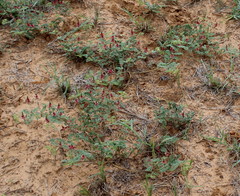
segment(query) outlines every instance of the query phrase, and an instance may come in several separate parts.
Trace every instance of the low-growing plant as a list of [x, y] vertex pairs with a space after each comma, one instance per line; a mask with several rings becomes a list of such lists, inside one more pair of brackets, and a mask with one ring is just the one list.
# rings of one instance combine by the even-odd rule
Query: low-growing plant
[[92, 72], [94, 71], [89, 71], [89, 73], [85, 75], [84, 79], [89, 80], [89, 84], [97, 86], [104, 86], [109, 88], [110, 89], [113, 87], [122, 87], [124, 83], [125, 77], [126, 77], [124, 73], [123, 69], [119, 68], [120, 69], [116, 69], [116, 71], [114, 71], [111, 69], [104, 71], [100, 71], [96, 73]]
[[151, 155], [151, 157], [155, 158], [161, 156], [170, 155], [172, 150], [173, 149], [175, 144], [175, 143], [180, 139], [174, 136], [164, 135], [159, 137], [153, 136], [146, 139], [145, 144], [146, 153]]
[[155, 3], [151, 3], [147, 0], [139, 0], [139, 2], [140, 4], [145, 6], [145, 8], [149, 11], [146, 13], [160, 13], [160, 9], [166, 6], [164, 5], [157, 4]]
[[125, 68], [126, 69], [133, 66], [135, 62], [139, 60], [140, 59], [144, 59], [145, 57], [145, 53], [140, 50], [137, 46], [138, 40], [137, 42], [136, 36], [132, 36], [128, 39], [126, 41], [120, 40], [115, 36], [114, 35], [109, 38], [105, 38], [103, 34], [102, 33], [98, 43], [97, 44], [97, 51], [89, 55], [88, 61], [95, 63], [100, 66], [103, 67]]
[[44, 12], [51, 9], [56, 6], [44, 0], [34, 1], [32, 0], [28, 1], [22, 0], [10, 2], [5, 0], [0, 3], [0, 8], [1, 24], [8, 25], [12, 26], [12, 33], [15, 35], [25, 36], [26, 38], [31, 39], [40, 34], [54, 34], [58, 33], [57, 29], [59, 23], [63, 20], [59, 17], [56, 18], [49, 22], [44, 23]]
[[71, 89], [71, 84], [69, 78], [59, 73], [58, 72], [56, 66], [51, 65], [48, 67], [50, 68], [45, 70], [49, 73], [51, 80], [51, 81], [46, 89], [53, 83], [57, 85], [58, 90], [59, 94], [64, 96], [66, 98], [70, 95]]
[[[83, 187], [80, 187], [79, 194], [82, 196], [92, 196], [90, 192], [87, 188]], [[78, 193], [77, 192], [77, 194], [78, 194]]]
[[76, 62], [86, 62], [89, 55], [89, 51], [91, 51], [91, 47], [90, 46], [86, 46], [82, 47], [78, 45], [77, 46], [78, 42], [74, 42], [74, 40], [72, 39], [70, 39], [66, 42], [62, 42], [61, 45], [63, 46], [63, 50], [64, 50], [67, 57], [72, 60]]
[[191, 122], [194, 115], [194, 112], [185, 112], [183, 106], [177, 104], [173, 102], [169, 102], [168, 105], [168, 107], [163, 107], [165, 106], [160, 107], [159, 110], [155, 111], [155, 117], [158, 121], [161, 126], [165, 129], [169, 130], [172, 128], [175, 130], [182, 132], [183, 131], [185, 132], [189, 126]]
[[189, 171], [192, 167], [192, 165], [193, 161], [191, 160], [185, 160], [181, 167], [181, 172], [183, 176], [187, 177]]
[[151, 21], [143, 17], [139, 16], [140, 17], [135, 17], [134, 22], [135, 26], [135, 30], [138, 32], [147, 33], [151, 33], [149, 32], [153, 31], [153, 26], [151, 25]]
[[[47, 106], [47, 104], [43, 104], [41, 108], [40, 107], [34, 108], [34, 109], [30, 111], [25, 109], [22, 112], [21, 117], [26, 124], [30, 124], [33, 120], [36, 120], [45, 119], [45, 122], [48, 123], [50, 122], [59, 124], [60, 122], [61, 124], [61, 120], [64, 116], [64, 112], [63, 109], [58, 106], [53, 106], [50, 102]], [[30, 103], [29, 99], [27, 96], [26, 103]]]
[[[78, 89], [75, 94], [68, 98], [74, 101], [75, 109], [78, 112], [74, 115], [66, 114], [60, 105], [54, 105], [50, 103], [39, 106], [31, 110], [22, 110], [21, 117], [26, 124], [29, 124], [35, 120], [43, 122], [44, 126], [58, 131], [60, 137], [49, 139], [52, 147], [48, 146], [48, 148], [54, 155], [59, 152], [63, 153], [65, 157], [62, 164], [69, 165], [79, 164], [82, 162], [90, 162], [95, 163], [100, 161], [102, 163], [106, 162], [109, 163], [133, 157], [138, 157], [144, 159], [144, 166], [147, 178], [155, 178], [162, 173], [173, 172], [180, 167], [183, 162], [178, 158], [181, 156], [173, 154], [174, 145], [178, 139], [177, 137], [168, 135], [160, 137], [155, 141], [147, 140], [148, 133], [147, 129], [140, 131], [135, 129], [133, 120], [118, 119], [116, 115], [117, 111], [122, 107], [115, 94], [107, 89], [95, 84], [88, 80], [85, 84]], [[100, 173], [97, 181], [101, 187], [105, 186], [106, 178], [104, 170], [104, 164], [100, 168]], [[147, 146], [152, 151], [148, 154], [143, 153]], [[82, 190], [85, 194], [92, 193], [91, 188], [86, 190]], [[116, 137], [109, 137], [106, 132], [111, 132], [110, 135], [114, 133]], [[26, 103], [30, 104], [32, 102], [27, 96]], [[92, 77], [90, 73], [90, 78]]]
[[179, 138], [172, 136], [165, 135], [165, 136], [160, 137], [157, 142], [154, 146], [155, 146], [155, 152], [159, 153], [158, 154], [158, 156], [163, 155], [170, 154], [170, 151], [171, 149], [179, 139]]
[[154, 188], [153, 183], [152, 185], [150, 181], [147, 176], [146, 179], [144, 183], [144, 187], [147, 193], [147, 196], [152, 196], [152, 195]]
[[74, 43], [72, 39], [62, 43], [63, 48], [68, 56], [79, 59], [82, 61], [91, 62], [99, 66], [104, 68], [109, 67], [120, 69], [126, 69], [133, 66], [135, 62], [146, 57], [146, 54], [139, 49], [137, 45], [138, 41], [136, 40], [136, 36], [131, 36], [128, 40], [124, 41], [119, 39], [113, 35], [110, 38], [106, 37], [102, 32], [96, 44], [89, 44], [84, 46], [80, 46], [80, 43]]
[[131, 21], [134, 25], [135, 26], [135, 30], [138, 32], [147, 33], [151, 32], [153, 29], [152, 24], [151, 26], [151, 21], [142, 16], [136, 16], [134, 15], [129, 11], [125, 9], [122, 10], [125, 11], [129, 16]]
[[214, 72], [211, 72], [207, 74], [208, 85], [207, 83], [207, 85], [211, 88], [215, 90], [217, 90], [222, 89], [226, 87], [226, 85], [224, 85], [220, 78], [214, 76], [213, 73]]
[[164, 156], [160, 158], [148, 159], [147, 157], [145, 160], [145, 170], [148, 174], [147, 173], [147, 177], [154, 179], [161, 173], [168, 172], [172, 172], [179, 168], [184, 161], [179, 160], [179, 156], [175, 155], [171, 155], [168, 157]]
[[91, 194], [92, 195], [101, 195], [110, 196], [109, 189], [108, 191], [107, 179], [105, 169], [105, 163], [102, 161], [101, 160], [98, 164], [99, 169], [99, 173], [96, 174], [91, 177], [95, 177], [94, 178], [89, 187], [88, 190]]
[[218, 52], [218, 44], [214, 40], [216, 39], [216, 35], [210, 32], [210, 26], [207, 26], [198, 22], [196, 24], [192, 24], [178, 25], [170, 28], [166, 34], [162, 36], [158, 43], [159, 43], [159, 47], [156, 48], [156, 50], [159, 54], [163, 56], [162, 62], [158, 63], [158, 67], [162, 67], [169, 71], [173, 72], [177, 68], [178, 64], [178, 60], [184, 53], [184, 51], [203, 56], [210, 57], [214, 55]]
[[231, 15], [230, 15], [229, 19], [233, 19], [238, 20], [240, 19], [240, 0], [233, 0], [235, 4], [235, 5], [232, 9]]
[[203, 137], [208, 140], [215, 142], [222, 145], [226, 146], [228, 151], [230, 151], [230, 156], [233, 162], [233, 167], [234, 167], [240, 164], [240, 140], [239, 138], [231, 137], [231, 134], [224, 132], [226, 131], [223, 131], [219, 132], [217, 137], [213, 136], [215, 137], [203, 136]]

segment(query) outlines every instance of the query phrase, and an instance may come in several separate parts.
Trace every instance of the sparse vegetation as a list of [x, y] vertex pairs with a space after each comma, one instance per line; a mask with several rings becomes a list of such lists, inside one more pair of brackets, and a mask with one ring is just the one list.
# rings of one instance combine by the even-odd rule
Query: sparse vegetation
[[100, 37], [96, 43], [80, 46], [81, 42], [73, 42], [76, 41], [71, 39], [66, 42], [61, 43], [65, 47], [63, 48], [66, 52], [66, 55], [75, 60], [82, 62], [91, 62], [103, 68], [113, 68], [117, 70], [123, 69], [127, 69], [133, 66], [136, 61], [145, 58], [145, 53], [141, 51], [137, 44], [136, 36], [131, 36], [128, 40], [124, 41], [119, 39], [114, 35], [107, 37], [102, 33], [100, 33]]
[[61, 6], [63, 2], [61, 1], [54, 1], [51, 3], [44, 0], [36, 1], [31, 0], [31, 1], [20, 0], [13, 3], [5, 0], [1, 2], [0, 7], [1, 24], [6, 25], [10, 25], [12, 28], [12, 33], [17, 36], [23, 36], [29, 39], [33, 39], [36, 36], [40, 34], [58, 34], [58, 26], [62, 19], [61, 17], [56, 17], [52, 20], [45, 23], [46, 19], [45, 13], [56, 7]]
[[238, 20], [240, 19], [240, 0], [233, 0], [235, 4], [235, 5], [232, 9], [232, 11], [229, 19], [233, 19]]
[[173, 128], [174, 130], [172, 131], [176, 132], [176, 131], [181, 133], [182, 132], [186, 132], [191, 122], [194, 115], [194, 112], [185, 112], [183, 106], [179, 105], [175, 104], [177, 103], [170, 102], [167, 108], [165, 107], [160, 107], [160, 109], [155, 112], [156, 118], [159, 122], [162, 127], [169, 131], [170, 130]]
[[200, 22], [195, 23], [197, 24], [192, 24], [180, 25], [172, 27], [167, 32], [164, 36], [160, 38], [159, 42], [159, 47], [156, 48], [156, 50], [163, 58], [162, 62], [157, 65], [164, 68], [168, 71], [173, 72], [177, 69], [178, 63], [180, 57], [187, 53], [192, 54], [198, 55], [206, 57], [210, 57], [217, 54], [218, 50], [218, 43], [213, 40], [216, 39], [215, 34], [210, 32], [210, 27]]
[[[71, 195], [75, 196], [146, 195], [151, 196], [172, 195], [194, 195], [207, 193], [211, 195], [236, 195], [239, 191], [237, 175], [240, 164], [240, 152], [238, 127], [240, 90], [239, 64], [240, 60], [238, 40], [239, 0], [231, 2], [192, 1], [188, 3], [178, 0], [151, 1], [147, 0], [103, 1], [71, 0], [1, 0], [0, 5], [0, 54], [1, 62], [0, 115], [1, 171], [3, 180], [0, 184], [0, 194], [7, 195], [25, 194], [34, 195]], [[206, 177], [206, 173], [210, 174], [211, 178]]]

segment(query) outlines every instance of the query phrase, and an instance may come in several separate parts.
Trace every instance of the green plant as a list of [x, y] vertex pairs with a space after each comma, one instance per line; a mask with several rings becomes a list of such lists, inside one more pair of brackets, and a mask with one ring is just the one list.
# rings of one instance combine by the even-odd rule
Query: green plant
[[137, 60], [146, 58], [145, 57], [145, 53], [143, 52], [138, 48], [137, 47], [137, 43], [136, 36], [132, 36], [128, 39], [126, 41], [120, 40], [115, 36], [114, 35], [109, 39], [105, 39], [103, 34], [101, 34], [101, 37], [97, 45], [97, 51], [92, 53], [88, 59], [88, 61], [95, 63], [102, 67], [106, 67], [123, 68], [128, 69], [126, 68], [132, 67]]
[[164, 154], [170, 153], [167, 151], [169, 151], [168, 149], [174, 145], [179, 139], [179, 138], [166, 135], [161, 137], [160, 138], [156, 144], [154, 145], [155, 147], [155, 151], [156, 151], [161, 154], [165, 153]]
[[81, 187], [79, 191], [80, 195], [83, 196], [92, 196], [90, 192], [87, 188], [83, 187]]
[[213, 72], [211, 70], [210, 73], [207, 74], [208, 85], [207, 83], [207, 85], [211, 88], [216, 90], [223, 89], [226, 87], [225, 83], [224, 85], [220, 78], [216, 77], [213, 76]]
[[135, 30], [138, 32], [146, 33], [150, 33], [153, 29], [152, 24], [151, 26], [151, 21], [143, 17], [139, 16], [140, 17], [135, 17], [134, 22], [135, 26]]
[[181, 172], [183, 176], [187, 177], [189, 171], [192, 167], [192, 165], [193, 161], [191, 160], [185, 160], [181, 167]]
[[229, 152], [230, 150], [230, 155], [233, 159], [233, 165], [234, 167], [238, 165], [240, 165], [240, 143], [239, 139], [237, 140], [238, 139], [234, 139], [232, 145], [231, 143], [228, 147]]
[[131, 21], [135, 26], [135, 30], [138, 32], [148, 33], [152, 31], [153, 29], [152, 24], [151, 26], [151, 21], [147, 19], [144, 17], [140, 16], [136, 16], [134, 15], [129, 11], [125, 9], [122, 10], [125, 11], [129, 16]]
[[51, 22], [44, 23], [44, 17], [45, 19], [44, 12], [45, 12], [55, 5], [53, 5], [44, 0], [29, 0], [31, 1], [20, 0], [11, 2], [3, 0], [0, 4], [0, 9], [1, 23], [5, 25], [10, 25], [12, 28], [12, 33], [15, 35], [19, 35], [24, 36], [29, 39], [31, 39], [40, 34], [58, 34], [57, 28], [59, 23], [63, 20], [59, 17], [55, 17]]
[[163, 107], [165, 106], [160, 107], [159, 110], [155, 111], [155, 118], [157, 119], [161, 126], [162, 126], [166, 129], [171, 129], [171, 127], [179, 131], [186, 131], [186, 130], [190, 124], [194, 115], [194, 112], [184, 112], [184, 107], [173, 102], [169, 102], [171, 103], [168, 103], [168, 107]]
[[99, 173], [95, 174], [98, 175], [101, 181], [105, 183], [106, 183], [106, 176], [105, 167], [105, 163], [102, 161], [101, 160], [98, 164], [99, 169]]
[[[45, 122], [48, 123], [50, 122], [58, 124], [62, 122], [60, 121], [65, 117], [63, 109], [58, 105], [59, 106], [53, 106], [50, 102], [49, 105], [45, 104], [43, 104], [41, 108], [39, 107], [35, 108], [30, 111], [25, 109], [22, 112], [21, 117], [24, 121], [26, 124], [30, 124], [33, 120], [36, 120], [45, 119]], [[27, 99], [28, 100], [29, 100], [28, 96]], [[26, 101], [27, 103], [30, 101]]]
[[74, 59], [75, 58], [81, 61], [91, 62], [101, 67], [112, 67], [116, 69], [126, 69], [133, 66], [136, 61], [140, 59], [144, 59], [147, 55], [137, 47], [137, 43], [136, 36], [131, 36], [127, 41], [120, 40], [114, 35], [109, 38], [105, 38], [104, 34], [101, 33], [100, 37], [96, 43], [83, 46], [80, 46], [81, 42], [74, 43], [72, 39], [62, 43], [64, 49], [67, 55]]
[[[114, 141], [110, 141], [98, 142], [94, 145], [100, 152], [103, 158], [110, 159], [117, 158], [121, 158], [121, 156], [124, 156], [127, 147], [126, 145], [126, 141], [122, 140], [116, 140]], [[126, 154], [125, 157], [127, 157]]]
[[239, 139], [233, 138], [230, 137], [232, 136], [224, 131], [222, 131], [217, 135], [219, 135], [218, 137], [214, 137], [204, 136], [204, 138], [225, 146], [226, 146], [228, 151], [230, 151], [230, 157], [232, 157], [233, 161], [233, 165], [234, 167], [240, 164], [240, 144]]
[[197, 24], [188, 24], [175, 26], [170, 28], [166, 34], [162, 36], [158, 43], [159, 43], [159, 47], [156, 48], [156, 52], [163, 56], [162, 60], [158, 65], [158, 67], [163, 67], [168, 71], [173, 72], [177, 69], [179, 57], [181, 57], [184, 53], [184, 51], [195, 54], [203, 56], [210, 57], [214, 55], [218, 50], [217, 42], [214, 42], [214, 39], [216, 39], [216, 35], [210, 32], [210, 26], [206, 26], [198, 22]]
[[240, 0], [233, 0], [236, 5], [236, 6], [233, 7], [232, 10], [231, 14], [229, 18], [229, 19], [233, 19], [238, 20], [240, 19]]
[[55, 74], [51, 76], [56, 84], [57, 84], [59, 92], [59, 93], [65, 97], [67, 97], [71, 91], [71, 85], [69, 80], [66, 76], [60, 75], [60, 76], [56, 74], [56, 72], [53, 73]]
[[66, 42], [62, 42], [61, 45], [63, 46], [63, 50], [65, 51], [67, 57], [68, 57], [72, 60], [76, 62], [86, 62], [89, 55], [89, 50], [90, 52], [91, 48], [90, 46], [86, 46], [82, 47], [78, 45], [77, 46], [78, 42], [74, 42], [75, 39], [70, 39]]
[[139, 2], [140, 4], [145, 6], [145, 7], [148, 11], [148, 13], [160, 13], [160, 9], [163, 7], [166, 7], [163, 5], [152, 3], [148, 2], [150, 1], [144, 0], [139, 0]]
[[98, 7], [94, 7], [94, 15], [93, 22], [92, 22], [94, 27], [96, 27], [98, 25], [100, 12], [100, 8]]
[[179, 168], [184, 161], [179, 160], [179, 156], [175, 155], [171, 155], [168, 157], [164, 156], [160, 158], [158, 158], [150, 159], [146, 158], [144, 163], [146, 169], [145, 170], [148, 174], [147, 173], [147, 177], [155, 179], [160, 173], [168, 172], [172, 172]]
[[46, 149], [49, 150], [52, 155], [56, 156], [57, 155], [57, 151], [58, 151], [56, 147], [50, 146], [45, 146]]
[[148, 178], [146, 176], [146, 179], [144, 183], [144, 186], [148, 196], [152, 196], [152, 195], [154, 188], [153, 184], [150, 183]]
[[[62, 164], [69, 165], [78, 164], [82, 162], [92, 162], [90, 163], [102, 162], [99, 166], [100, 172], [97, 179], [100, 187], [105, 186], [106, 176], [104, 169], [104, 162], [110, 163], [130, 158], [136, 156], [140, 157], [144, 159], [145, 171], [148, 178], [155, 178], [160, 174], [166, 172], [172, 172], [179, 168], [182, 162], [179, 160], [179, 156], [173, 153], [173, 146], [179, 138], [171, 136], [163, 136], [157, 139], [155, 142], [147, 140], [148, 133], [147, 129], [140, 132], [135, 129], [133, 120], [119, 119], [116, 115], [118, 109], [122, 107], [115, 94], [106, 88], [100, 87], [98, 84], [94, 83], [95, 79], [92, 74], [86, 74], [86, 83], [77, 89], [75, 94], [69, 97], [70, 100], [74, 100], [75, 109], [78, 113], [74, 115], [66, 114], [60, 105], [44, 104], [33, 109], [29, 110], [23, 110], [21, 116], [25, 124], [29, 124], [35, 120], [43, 122], [44, 126], [55, 130], [59, 132], [59, 137], [50, 139], [51, 146], [46, 146], [55, 156], [58, 151], [63, 153], [65, 157]], [[146, 146], [151, 149], [151, 155], [143, 153]], [[30, 104], [33, 101], [26, 97], [26, 103]], [[92, 194], [92, 188], [86, 189]], [[115, 137], [109, 137], [108, 132]], [[150, 187], [148, 187], [150, 195]], [[82, 190], [87, 194], [86, 190]], [[88, 80], [90, 78], [93, 80]]]
[[[26, 124], [30, 124], [34, 119], [39, 120], [44, 119], [46, 125], [50, 125], [56, 128], [60, 125], [62, 126], [60, 131], [69, 130], [70, 132], [67, 138], [56, 138], [50, 140], [52, 145], [59, 147], [67, 152], [66, 154], [69, 159], [62, 161], [65, 163], [71, 165], [80, 162], [78, 161], [97, 159], [113, 159], [122, 156], [127, 155], [129, 150], [125, 144], [125, 140], [114, 140], [110, 141], [104, 139], [104, 132], [112, 122], [114, 119], [112, 116], [114, 111], [116, 111], [119, 104], [117, 101], [112, 100], [113, 94], [102, 88], [96, 87], [86, 84], [85, 88], [75, 95], [70, 97], [70, 99], [74, 99], [76, 106], [79, 110], [78, 117], [70, 117], [65, 115], [60, 105], [55, 106], [49, 103], [49, 105], [45, 104], [41, 107], [34, 108], [32, 111], [26, 110], [22, 110], [22, 118]], [[89, 145], [86, 149], [75, 149], [81, 140]], [[26, 102], [30, 102], [28, 97]], [[59, 124], [58, 126], [54, 126], [54, 124]]]
[[57, 84], [57, 89], [60, 95], [63, 95], [66, 99], [69, 96], [72, 89], [71, 90], [71, 85], [70, 81], [68, 77], [63, 75], [57, 71], [57, 69], [55, 65], [51, 65], [51, 63], [48, 68], [46, 68], [47, 73], [50, 75], [51, 80], [49, 84], [46, 88], [45, 91], [53, 82], [56, 86]]
[[123, 86], [125, 78], [125, 76], [123, 70], [120, 68], [116, 70], [116, 72], [110, 69], [106, 71], [100, 71], [96, 73], [92, 72], [94, 71], [88, 71], [90, 72], [86, 74], [84, 78], [87, 82], [88, 80], [90, 85], [91, 84], [93, 86], [104, 86], [109, 88], [110, 89], [115, 86], [118, 87], [119, 87]]
[[93, 195], [103, 195], [110, 196], [109, 191], [108, 193], [107, 179], [105, 169], [105, 163], [102, 161], [101, 160], [98, 164], [99, 169], [99, 173], [96, 174], [91, 177], [95, 177], [93, 181], [91, 183], [88, 189], [89, 193], [91, 193]]

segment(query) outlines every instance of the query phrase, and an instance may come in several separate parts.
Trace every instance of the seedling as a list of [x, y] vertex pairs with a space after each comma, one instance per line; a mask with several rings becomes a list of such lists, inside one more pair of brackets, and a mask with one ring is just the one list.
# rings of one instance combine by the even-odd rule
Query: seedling
[[59, 94], [64, 96], [65, 98], [68, 97], [71, 91], [71, 87], [70, 80], [65, 76], [61, 74], [59, 74], [55, 66], [50, 66], [52, 72], [49, 71], [51, 70], [47, 70], [47, 71], [50, 75], [51, 79], [52, 77], [52, 82], [54, 82], [57, 86]]
[[152, 195], [154, 188], [153, 184], [151, 184], [147, 176], [146, 179], [144, 183], [144, 186], [147, 193], [147, 196], [152, 196]]
[[129, 11], [125, 9], [122, 10], [124, 11], [129, 15], [130, 19], [133, 23], [135, 26], [136, 31], [139, 32], [148, 33], [152, 31], [153, 29], [152, 25], [151, 27], [151, 22], [147, 19], [141, 16], [135, 16]]
[[221, 78], [214, 77], [212, 72], [207, 75], [208, 82], [208, 86], [213, 89], [218, 90], [224, 87], [226, 87], [222, 82], [220, 79]]
[[166, 7], [163, 5], [157, 4], [153, 4], [149, 2], [147, 1], [149, 0], [139, 0], [139, 2], [140, 4], [145, 6], [145, 7], [148, 11], [148, 13], [160, 13], [160, 9], [163, 7]]

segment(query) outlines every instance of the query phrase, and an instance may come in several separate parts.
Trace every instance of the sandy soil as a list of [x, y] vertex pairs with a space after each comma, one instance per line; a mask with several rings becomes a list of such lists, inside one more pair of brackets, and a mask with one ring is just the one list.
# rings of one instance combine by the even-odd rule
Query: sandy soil
[[[34, 108], [42, 103], [60, 104], [69, 112], [73, 110], [70, 104], [56, 92], [56, 86], [50, 82], [49, 75], [46, 70], [47, 65], [53, 64], [57, 66], [58, 70], [72, 78], [90, 68], [88, 64], [77, 64], [69, 60], [63, 55], [52, 51], [48, 41], [41, 36], [29, 41], [12, 37], [9, 29], [0, 26], [0, 43], [7, 46], [0, 58], [0, 179], [0, 194], [4, 195], [45, 196], [68, 196], [77, 195], [81, 185], [88, 186], [91, 182], [90, 176], [98, 172], [97, 166], [89, 163], [84, 163], [79, 166], [62, 166], [61, 161], [64, 157], [59, 153], [52, 155], [47, 148], [50, 138], [58, 137], [58, 132], [39, 121], [28, 126], [21, 122], [20, 116], [23, 109]], [[154, 181], [155, 189], [152, 195], [174, 195], [173, 186], [177, 191], [177, 195], [202, 196], [235, 196], [240, 195], [240, 178], [239, 167], [232, 167], [228, 152], [225, 146], [205, 139], [204, 136], [212, 137], [218, 136], [222, 131], [240, 133], [240, 98], [225, 92], [215, 92], [204, 85], [199, 74], [203, 63], [211, 63], [189, 54], [181, 60], [180, 73], [180, 86], [170, 75], [169, 80], [162, 82], [159, 77], [169, 75], [162, 70], [151, 70], [144, 65], [154, 63], [154, 58], [140, 65], [136, 72], [132, 72], [130, 81], [125, 90], [129, 97], [124, 101], [136, 113], [150, 118], [154, 103], [151, 98], [155, 97], [162, 101], [177, 101], [196, 113], [195, 122], [192, 127], [188, 140], [183, 140], [178, 143], [177, 149], [185, 158], [194, 161], [186, 179], [181, 175], [170, 182], [166, 179]], [[239, 22], [226, 20], [228, 12], [227, 6], [231, 6], [231, 2], [219, 1], [192, 1], [184, 0], [163, 9], [163, 17], [148, 16], [155, 30], [140, 36], [141, 47], [152, 49], [157, 46], [156, 42], [166, 31], [169, 25], [183, 24], [203, 18], [212, 23], [218, 25], [212, 30], [223, 36], [222, 45], [239, 48], [240, 30]], [[129, 34], [133, 26], [127, 15], [121, 8], [125, 8], [138, 15], [142, 9], [134, 0], [102, 0], [94, 2], [85, 1], [85, 7], [80, 6], [77, 2], [70, 4], [72, 10], [62, 27], [64, 33], [76, 24], [76, 17], [79, 13], [84, 14], [88, 17], [94, 17], [94, 8], [100, 9], [100, 21], [98, 27], [90, 33], [89, 40], [97, 35], [99, 31], [112, 32], [123, 37]], [[129, 172], [110, 166], [106, 168], [111, 195], [146, 195], [142, 181]], [[221, 57], [212, 60], [215, 65], [219, 75], [228, 76], [230, 68], [230, 64], [227, 57]], [[236, 83], [240, 84], [240, 60], [238, 57], [233, 75]], [[30, 105], [25, 101], [28, 96], [30, 100]]]

